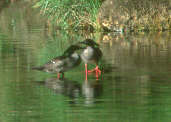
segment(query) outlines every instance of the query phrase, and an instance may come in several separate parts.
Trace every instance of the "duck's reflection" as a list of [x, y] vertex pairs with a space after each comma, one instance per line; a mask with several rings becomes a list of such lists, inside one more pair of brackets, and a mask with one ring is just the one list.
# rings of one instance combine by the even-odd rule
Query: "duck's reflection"
[[75, 81], [72, 81], [67, 79], [61, 78], [63, 79], [53, 78], [49, 78], [51, 79], [47, 79], [46, 78], [45, 83], [44, 85], [54, 91], [54, 93], [59, 94], [61, 94], [65, 96], [67, 96], [72, 100], [69, 102], [74, 103], [75, 103], [76, 98], [80, 97], [81, 92], [81, 88], [80, 84]]
[[83, 95], [85, 99], [84, 101], [85, 105], [91, 105], [98, 102], [98, 98], [102, 93], [102, 85], [100, 81], [98, 80], [96, 80], [93, 82], [89, 80], [90, 81], [86, 80], [85, 81], [84, 83], [83, 81], [82, 88], [82, 95]]
[[70, 102], [70, 103], [75, 104], [79, 102], [80, 100], [80, 99], [84, 98], [83, 101], [83, 103], [87, 105], [91, 105], [97, 102], [98, 101], [97, 99], [102, 93], [102, 86], [101, 81], [98, 80], [98, 81], [94, 79], [95, 80], [83, 81], [81, 85], [79, 82], [70, 80], [65, 78], [60, 79], [56, 78], [49, 78], [51, 79], [46, 79], [44, 85], [52, 90], [53, 90], [53, 92], [57, 94], [61, 94], [65, 96], [67, 96], [71, 99]]

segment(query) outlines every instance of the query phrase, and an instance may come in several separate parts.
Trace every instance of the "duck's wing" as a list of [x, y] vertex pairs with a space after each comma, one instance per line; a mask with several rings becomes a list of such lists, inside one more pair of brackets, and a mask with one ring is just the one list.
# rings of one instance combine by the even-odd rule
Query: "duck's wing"
[[96, 58], [97, 62], [101, 59], [102, 55], [103, 55], [101, 50], [99, 49], [101, 48], [96, 48], [98, 47], [94, 48], [94, 57]]
[[57, 57], [53, 59], [46, 64], [45, 65], [46, 68], [51, 71], [56, 72], [62, 72], [63, 69], [66, 63], [65, 62], [65, 57], [61, 56], [59, 57]]
[[103, 53], [102, 55], [102, 52], [100, 48], [96, 48], [97, 55], [100, 57], [102, 57]]
[[[65, 59], [65, 64], [66, 68], [70, 69], [71, 68], [78, 66], [81, 62], [81, 59], [79, 55], [74, 56], [74, 55], [70, 56]], [[77, 56], [78, 56], [78, 57], [77, 58]]]
[[57, 57], [51, 60], [42, 66], [38, 67], [34, 67], [31, 69], [38, 70], [48, 72], [53, 72], [51, 73], [60, 72], [62, 71], [65, 64], [65, 60], [64, 62], [65, 57], [64, 56], [60, 56], [58, 57]]
[[64, 62], [62, 61], [66, 58], [63, 56], [59, 56], [61, 57], [57, 57], [48, 62], [47, 64], [50, 64], [58, 66], [59, 65], [60, 66], [61, 64], [62, 66]]

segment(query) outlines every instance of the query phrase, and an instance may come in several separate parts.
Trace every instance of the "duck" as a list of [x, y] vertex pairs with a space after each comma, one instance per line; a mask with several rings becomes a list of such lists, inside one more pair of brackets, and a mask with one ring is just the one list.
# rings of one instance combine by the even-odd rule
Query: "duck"
[[81, 63], [81, 59], [80, 55], [76, 52], [77, 50], [81, 49], [81, 47], [77, 45], [71, 45], [69, 48], [64, 51], [63, 55], [53, 58], [53, 59], [46, 63], [42, 66], [38, 67], [35, 67], [32, 69], [39, 70], [51, 73], [57, 73], [57, 77], [60, 78], [60, 75], [61, 73], [63, 78], [64, 76], [64, 72], [65, 72], [72, 69], [73, 68], [77, 66]]
[[[86, 78], [87, 81], [87, 73], [96, 72], [96, 78], [98, 78], [98, 74], [101, 74], [101, 70], [100, 70], [98, 65], [99, 61], [100, 60], [102, 56], [102, 52], [99, 47], [99, 44], [98, 44], [94, 41], [91, 39], [85, 39], [84, 41], [80, 42], [79, 42], [83, 47], [84, 48], [80, 54], [80, 56], [82, 60], [85, 64], [85, 68]], [[87, 69], [87, 65], [89, 64], [92, 63], [96, 65], [96, 67], [94, 69], [90, 70]]]

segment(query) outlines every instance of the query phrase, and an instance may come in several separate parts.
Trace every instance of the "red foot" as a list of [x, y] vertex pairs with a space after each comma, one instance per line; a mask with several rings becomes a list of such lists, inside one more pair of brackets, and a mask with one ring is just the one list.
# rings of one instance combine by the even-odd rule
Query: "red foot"
[[85, 67], [86, 79], [87, 82], [87, 73], [90, 73], [95, 72], [96, 74], [96, 78], [98, 81], [98, 76], [101, 75], [101, 71], [97, 65], [95, 68], [91, 70], [87, 70], [87, 64], [85, 64]]
[[88, 73], [96, 72], [97, 75], [99, 73], [100, 76], [101, 72], [101, 71], [98, 67], [97, 65], [94, 69], [90, 70], [88, 70]]

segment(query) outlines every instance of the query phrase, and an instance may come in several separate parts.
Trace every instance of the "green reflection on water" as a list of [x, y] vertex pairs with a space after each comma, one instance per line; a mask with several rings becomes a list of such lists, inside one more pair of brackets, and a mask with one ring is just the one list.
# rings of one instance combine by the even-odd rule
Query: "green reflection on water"
[[[68, 46], [85, 38], [83, 35], [76, 33], [70, 33], [63, 31], [58, 31], [54, 34], [48, 34], [43, 22], [39, 22], [38, 16], [31, 13], [35, 11], [29, 11], [31, 15], [36, 17], [31, 18], [31, 20], [22, 15], [27, 11], [21, 11], [21, 7], [24, 3], [20, 3], [18, 10], [14, 3], [14, 5], [1, 11], [0, 25], [0, 121], [5, 122], [21, 122], [25, 121], [32, 122], [54, 122], [88, 122], [109, 122], [113, 121], [120, 122], [167, 122], [171, 121], [170, 116], [171, 112], [171, 108], [170, 104], [171, 100], [170, 96], [171, 90], [171, 76], [171, 55], [170, 36], [168, 33], [156, 34], [148, 34], [122, 35], [118, 34], [106, 37], [98, 33], [99, 37], [91, 36], [97, 39], [103, 52], [102, 64], [104, 72], [97, 82], [94, 74], [89, 74], [87, 83], [86, 81], [85, 83], [84, 64], [66, 73], [65, 79], [61, 80], [55, 79], [57, 74], [52, 74], [31, 70], [31, 67], [41, 65], [54, 57], [61, 55]], [[11, 17], [15, 18], [15, 28], [11, 24]], [[11, 9], [18, 17], [11, 15]], [[110, 40], [104, 40], [107, 38], [113, 38]]]

